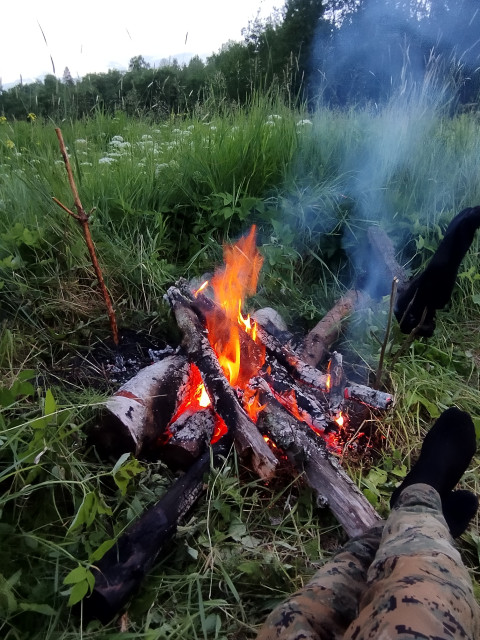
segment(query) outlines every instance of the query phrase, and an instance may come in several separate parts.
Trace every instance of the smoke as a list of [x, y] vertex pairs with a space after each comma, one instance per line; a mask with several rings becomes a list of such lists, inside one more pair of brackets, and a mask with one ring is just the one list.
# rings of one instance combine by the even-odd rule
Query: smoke
[[379, 281], [381, 271], [372, 261], [363, 233], [368, 225], [381, 224], [392, 236], [396, 246], [401, 248], [415, 227], [436, 224], [445, 211], [452, 215], [462, 200], [461, 168], [474, 158], [474, 151], [465, 149], [457, 156], [445, 152], [445, 139], [438, 135], [442, 119], [454, 112], [460, 98], [464, 102], [469, 89], [477, 83], [475, 69], [480, 60], [480, 13], [474, 0], [439, 0], [435, 3], [416, 1], [400, 3], [387, 0], [363, 0], [355, 13], [345, 16], [341, 27], [334, 30], [332, 38], [326, 43], [321, 29], [313, 50], [310, 90], [318, 101], [319, 109], [341, 107], [344, 111], [345, 120], [352, 129], [348, 143], [343, 146], [337, 170], [343, 177], [342, 191], [354, 202], [342, 243], [364, 279], [361, 285], [373, 294], [387, 294], [391, 284]]

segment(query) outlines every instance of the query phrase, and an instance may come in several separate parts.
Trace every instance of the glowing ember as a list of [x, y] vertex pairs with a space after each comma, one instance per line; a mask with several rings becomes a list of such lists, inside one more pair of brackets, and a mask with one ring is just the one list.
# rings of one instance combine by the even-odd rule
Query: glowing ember
[[343, 427], [345, 423], [345, 418], [342, 413], [341, 410], [337, 416], [336, 416], [334, 420], [339, 427]]
[[278, 448], [277, 446], [268, 436], [264, 435], [263, 434], [263, 438], [267, 444], [273, 448], [277, 449]]

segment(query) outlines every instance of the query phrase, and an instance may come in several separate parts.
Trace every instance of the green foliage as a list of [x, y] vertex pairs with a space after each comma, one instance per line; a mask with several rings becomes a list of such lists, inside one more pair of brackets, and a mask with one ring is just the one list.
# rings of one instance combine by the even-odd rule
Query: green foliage
[[[386, 229], [398, 250], [398, 258], [415, 273], [428, 261], [453, 213], [479, 200], [479, 128], [475, 114], [447, 117], [435, 110], [428, 124], [416, 112], [408, 118], [396, 104], [387, 109], [338, 112], [321, 108], [311, 114], [285, 106], [278, 92], [256, 93], [245, 108], [224, 101], [218, 85], [209, 102], [162, 122], [97, 111], [85, 119], [61, 124], [83, 203], [92, 213], [91, 231], [121, 325], [146, 330], [161, 339], [174, 334], [163, 294], [178, 276], [194, 277], [213, 270], [222, 258], [222, 243], [237, 237], [255, 223], [264, 260], [258, 292], [250, 307], [275, 306], [295, 330], [304, 331], [316, 323], [358, 274], [352, 256], [373, 219], [358, 215], [361, 204], [372, 202], [372, 191], [352, 190], [362, 169], [348, 164], [350, 158], [365, 158], [372, 138], [377, 141], [385, 209], [393, 214], [374, 221]], [[92, 567], [133, 520], [162, 495], [173, 477], [160, 463], [147, 464], [125, 454], [114, 463], [99, 460], [86, 446], [86, 427], [96, 420], [104, 398], [76, 381], [70, 363], [110, 331], [79, 226], [50, 200], [53, 195], [68, 204], [71, 198], [53, 127], [38, 120], [0, 123], [0, 504], [0, 609], [5, 637], [74, 638], [99, 633], [106, 638], [119, 635], [114, 624], [103, 629], [94, 621], [84, 632], [69, 607], [88, 597], [92, 587]], [[196, 508], [129, 608], [131, 635], [148, 638], [201, 638], [254, 637], [257, 625], [275, 603], [298, 587], [341, 542], [340, 530], [327, 511], [317, 510], [309, 490], [284, 478], [266, 487], [238, 465], [232, 452], [225, 467], [209, 475], [207, 499]], [[390, 492], [408, 470], [425, 432], [443, 409], [454, 404], [470, 412], [480, 431], [480, 383], [478, 239], [462, 265], [449, 312], [439, 312], [435, 337], [403, 348], [405, 338], [393, 329], [386, 355], [386, 385], [396, 396], [396, 407], [382, 418], [372, 417], [372, 427], [383, 436], [381, 451], [374, 450], [363, 460], [346, 460], [349, 470], [372, 503], [386, 516]], [[389, 303], [386, 299], [354, 314], [344, 337], [345, 357], [375, 367]], [[400, 123], [417, 123], [408, 156], [396, 164], [387, 152]], [[466, 542], [473, 568], [478, 566], [477, 548]], [[478, 476], [472, 470], [464, 484], [475, 489]], [[198, 60], [191, 74], [202, 72]]]

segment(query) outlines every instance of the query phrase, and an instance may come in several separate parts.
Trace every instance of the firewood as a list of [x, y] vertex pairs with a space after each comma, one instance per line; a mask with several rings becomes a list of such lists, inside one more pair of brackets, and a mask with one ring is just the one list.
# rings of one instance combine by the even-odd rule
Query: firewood
[[332, 308], [305, 337], [302, 347], [299, 351], [302, 360], [312, 367], [315, 367], [325, 360], [334, 342], [339, 338], [342, 328], [342, 324], [352, 313], [359, 302], [364, 296], [359, 290], [351, 289], [344, 294], [336, 303]]
[[391, 394], [377, 390], [367, 386], [359, 384], [348, 383], [348, 385], [345, 389], [345, 398], [349, 399], [353, 399], [366, 405], [372, 408], [386, 410], [392, 407], [394, 402], [394, 398]]
[[[260, 375], [267, 383], [277, 399], [285, 406], [295, 405], [299, 413], [309, 424], [320, 432], [326, 431], [329, 423], [329, 407], [327, 398], [327, 394], [322, 394], [324, 398], [320, 398], [312, 393], [305, 385], [300, 386], [281, 366], [274, 366], [271, 373], [261, 372]], [[256, 377], [250, 381], [249, 386], [255, 388], [258, 378]], [[286, 398], [283, 404], [281, 398]]]
[[240, 404], [236, 395], [225, 376], [220, 366], [215, 353], [208, 340], [207, 334], [198, 317], [191, 307], [191, 301], [183, 295], [177, 287], [169, 287], [167, 294], [167, 298], [174, 312], [179, 327], [183, 334], [182, 345], [193, 363], [198, 367], [214, 408], [224, 421], [228, 428], [234, 431], [235, 444], [241, 456], [250, 456], [253, 469], [261, 478], [268, 479], [273, 476], [277, 464], [277, 460], [260, 434], [254, 423], [250, 420]]
[[186, 410], [174, 423], [169, 426], [166, 435], [166, 441], [160, 448], [158, 452], [160, 459], [172, 469], [176, 470], [180, 469], [186, 471], [205, 450], [212, 439], [216, 422], [214, 411], [210, 408]]
[[390, 239], [384, 230], [377, 226], [371, 226], [367, 230], [370, 252], [369, 263], [376, 265], [376, 270], [380, 272], [377, 279], [382, 281], [383, 285], [382, 290], [376, 294], [383, 296], [388, 294], [393, 280], [396, 279], [399, 291], [403, 290], [407, 277], [404, 269], [397, 261], [395, 257], [395, 249]]
[[157, 453], [157, 441], [163, 434], [176, 408], [178, 398], [181, 394], [181, 387], [188, 382], [189, 363], [184, 355], [172, 355], [141, 370], [121, 387], [106, 403], [101, 419], [93, 431], [91, 436], [94, 443], [101, 452], [109, 455], [118, 456], [128, 451], [137, 456], [145, 456], [150, 458]]
[[177, 530], [177, 526], [190, 511], [205, 490], [204, 475], [210, 468], [211, 458], [214, 465], [227, 455], [231, 445], [231, 435], [227, 434], [201, 456], [185, 474], [178, 479], [161, 499], [134, 522], [118, 539], [113, 547], [91, 568], [95, 576], [95, 584], [91, 596], [84, 600], [83, 615], [86, 621], [96, 618], [105, 624], [115, 617], [139, 588], [144, 577], [152, 567], [167, 543], [171, 540]]
[[260, 414], [257, 424], [261, 432], [269, 436], [287, 455], [290, 460], [305, 477], [307, 483], [315, 493], [319, 507], [328, 505], [349, 536], [359, 535], [378, 523], [382, 519], [342, 468], [335, 458], [328, 453], [325, 442], [306, 425], [295, 418], [275, 400], [265, 382], [260, 395], [261, 401], [266, 405]]
[[262, 327], [258, 325], [257, 330], [257, 337], [265, 346], [268, 352], [276, 358], [278, 362], [286, 368], [288, 372], [301, 381], [317, 388], [326, 390], [328, 385], [328, 376], [309, 364], [299, 357], [291, 347], [287, 344], [283, 344], [276, 338], [270, 334]]

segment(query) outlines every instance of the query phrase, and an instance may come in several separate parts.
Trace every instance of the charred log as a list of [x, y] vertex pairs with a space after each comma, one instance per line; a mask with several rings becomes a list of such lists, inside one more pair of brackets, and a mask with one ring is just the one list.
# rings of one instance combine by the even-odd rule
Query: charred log
[[153, 566], [161, 552], [176, 533], [177, 526], [190, 511], [204, 491], [204, 475], [210, 469], [211, 456], [214, 464], [227, 455], [231, 444], [231, 436], [227, 434], [200, 457], [185, 475], [179, 478], [159, 501], [147, 511], [122, 534], [115, 544], [92, 569], [95, 576], [95, 585], [91, 596], [84, 600], [83, 615], [86, 620], [97, 618], [105, 624], [115, 617], [139, 588], [145, 576]]
[[306, 481], [316, 495], [319, 506], [328, 505], [349, 536], [359, 535], [380, 521], [380, 517], [333, 456], [329, 455], [324, 441], [305, 424], [295, 418], [271, 396], [266, 385], [262, 387], [261, 399], [266, 405], [259, 417], [258, 422], [259, 429], [273, 440], [286, 454], [299, 471], [304, 473]]
[[480, 225], [480, 205], [462, 210], [448, 225], [444, 237], [430, 261], [424, 270], [409, 283], [407, 288], [398, 295], [395, 307], [395, 315], [403, 333], [411, 333], [414, 329], [418, 336], [430, 337], [434, 334], [436, 311], [445, 307], [451, 298], [459, 267], [473, 240], [476, 231]]
[[275, 337], [259, 326], [257, 329], [257, 337], [265, 346], [268, 352], [290, 373], [297, 379], [318, 389], [326, 390], [328, 385], [327, 379], [327, 375], [323, 374], [313, 366], [304, 362], [288, 344], [283, 344]]
[[216, 423], [214, 411], [210, 408], [204, 408], [191, 411], [187, 410], [172, 424], [168, 428], [165, 438], [165, 442], [158, 451], [159, 458], [171, 469], [186, 471], [193, 463], [207, 448], [212, 439]]
[[192, 310], [190, 301], [175, 287], [170, 287], [167, 293], [167, 297], [172, 307], [179, 327], [183, 334], [183, 347], [201, 372], [202, 378], [215, 410], [221, 417], [229, 429], [234, 431], [235, 444], [241, 456], [250, 456], [254, 471], [264, 479], [270, 478], [274, 473], [277, 462], [275, 457], [253, 423], [242, 408], [234, 391], [227, 380], [219, 363], [197, 314]]
[[387, 410], [393, 406], [394, 399], [392, 395], [387, 393], [364, 385], [349, 383], [345, 390], [345, 399], [353, 399], [374, 409]]

